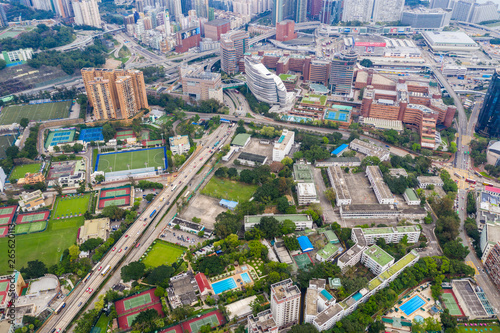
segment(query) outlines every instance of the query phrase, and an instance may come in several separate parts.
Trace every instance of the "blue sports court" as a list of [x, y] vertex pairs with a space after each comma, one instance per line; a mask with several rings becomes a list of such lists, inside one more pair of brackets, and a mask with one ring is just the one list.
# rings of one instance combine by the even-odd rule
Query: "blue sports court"
[[90, 128], [82, 129], [79, 136], [79, 140], [86, 142], [97, 141], [102, 141], [104, 140], [102, 131], [102, 127], [96, 127], [94, 128]]

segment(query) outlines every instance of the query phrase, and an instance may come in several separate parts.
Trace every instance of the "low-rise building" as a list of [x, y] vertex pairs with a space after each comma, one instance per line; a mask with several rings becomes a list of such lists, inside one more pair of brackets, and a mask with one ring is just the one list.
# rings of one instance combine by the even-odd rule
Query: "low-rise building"
[[313, 203], [318, 203], [320, 202], [318, 196], [316, 192], [316, 188], [314, 183], [298, 183], [296, 186], [296, 190], [298, 201], [298, 205], [300, 206], [307, 205]]
[[231, 143], [231, 146], [234, 146], [240, 148], [245, 148], [250, 141], [251, 135], [247, 133], [238, 133], [234, 138]]
[[186, 134], [182, 136], [180, 135], [174, 137], [170, 137], [169, 140], [170, 149], [172, 152], [172, 154], [177, 155], [175, 154], [181, 155], [185, 153], [188, 153], [190, 149], [190, 143], [189, 138]]
[[4, 192], [5, 188], [5, 184], [7, 180], [7, 177], [2, 167], [0, 167], [0, 192]]
[[314, 178], [312, 173], [311, 166], [307, 164], [303, 163], [295, 163], [293, 166], [293, 177], [295, 182], [298, 183], [310, 183], [314, 182]]
[[322, 262], [328, 261], [332, 261], [337, 254], [342, 251], [341, 247], [337, 246], [332, 243], [328, 243], [325, 247], [317, 252], [315, 257], [317, 261]]
[[180, 274], [171, 278], [169, 288], [166, 289], [167, 293], [169, 302], [173, 309], [184, 306], [193, 306], [198, 300], [199, 288], [196, 280], [192, 272], [188, 270], [188, 272]]
[[203, 225], [192, 222], [175, 217], [176, 218], [172, 219], [169, 223], [169, 226], [173, 228], [176, 226], [179, 226], [180, 230], [187, 232], [194, 233], [192, 234], [197, 234], [205, 229]]
[[443, 180], [438, 176], [418, 176], [417, 179], [419, 186], [419, 188], [425, 189], [430, 185], [442, 187], [444, 184]]
[[290, 151], [294, 143], [295, 132], [284, 129], [282, 132], [282, 134], [279, 139], [275, 143], [273, 149], [273, 161], [277, 161], [280, 162], [287, 156]]
[[355, 139], [349, 144], [350, 149], [357, 151], [365, 155], [378, 157], [381, 161], [385, 161], [389, 159], [390, 155], [389, 150], [385, 148], [357, 139]]
[[290, 265], [294, 262], [293, 261], [289, 253], [284, 244], [284, 241], [281, 239], [277, 239], [275, 238], [273, 247], [277, 255], [280, 262], [283, 263]]
[[100, 238], [105, 242], [108, 238], [110, 227], [110, 218], [97, 218], [99, 219], [85, 220], [84, 225], [80, 228], [79, 235], [77, 242], [79, 245], [90, 239]]
[[390, 168], [389, 170], [389, 174], [394, 177], [408, 177], [408, 175], [405, 169], [403, 168]]
[[403, 196], [405, 200], [408, 205], [420, 205], [421, 201], [417, 194], [413, 188], [407, 188], [404, 193]]
[[480, 245], [482, 253], [481, 259], [483, 263], [488, 259], [489, 253], [500, 241], [500, 224], [494, 223], [486, 223], [481, 231], [480, 240]]
[[248, 166], [253, 167], [265, 164], [267, 161], [267, 157], [262, 155], [253, 154], [251, 153], [243, 152], [235, 159], [238, 160], [240, 164]]
[[223, 104], [223, 97], [221, 77], [220, 73], [207, 72], [201, 67], [186, 66], [179, 69], [183, 93], [183, 95], [188, 96], [198, 101], [203, 100], [214, 99]]
[[379, 204], [394, 204], [395, 200], [389, 188], [385, 183], [383, 178], [383, 174], [378, 166], [366, 166], [366, 174], [371, 184], [377, 198]]
[[296, 226], [296, 230], [303, 230], [312, 228], [313, 222], [310, 216], [306, 214], [265, 214], [261, 215], [246, 215], [244, 218], [244, 231], [252, 230], [255, 225], [259, 224], [262, 217], [273, 217], [281, 223], [286, 220], [290, 220], [294, 222]]
[[248, 327], [248, 333], [278, 333], [278, 327], [272, 313], [271, 309], [266, 310], [261, 312], [254, 316], [252, 314], [248, 316], [248, 321], [247, 319]]
[[344, 176], [345, 172], [338, 166], [330, 166], [327, 170], [328, 177], [336, 193], [336, 202], [337, 206], [348, 205], [352, 204], [352, 198]]
[[59, 184], [62, 186], [74, 187], [79, 185], [80, 183], [86, 179], [84, 171], [80, 171], [76, 173], [75, 174], [61, 177], [58, 178]]
[[29, 192], [22, 192], [19, 199], [19, 205], [21, 210], [25, 212], [28, 211], [34, 211], [39, 209], [45, 206], [44, 195], [41, 190], [36, 190], [36, 191], [28, 193]]
[[361, 263], [368, 268], [374, 273], [372, 274], [378, 275], [394, 264], [394, 258], [381, 248], [374, 244], [365, 250], [362, 254], [361, 259]]
[[315, 167], [329, 167], [334, 166], [349, 167], [360, 166], [361, 162], [359, 158], [355, 157], [332, 157], [325, 160], [317, 161], [315, 163]]
[[42, 173], [26, 173], [24, 178], [22, 178], [18, 179], [17, 184], [22, 186], [23, 185], [33, 185], [45, 181], [45, 178]]

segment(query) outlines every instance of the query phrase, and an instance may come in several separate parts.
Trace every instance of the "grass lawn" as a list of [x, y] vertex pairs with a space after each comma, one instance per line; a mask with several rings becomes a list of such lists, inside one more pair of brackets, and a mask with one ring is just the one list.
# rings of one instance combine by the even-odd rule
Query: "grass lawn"
[[157, 240], [147, 254], [145, 258], [142, 259], [142, 262], [148, 267], [157, 267], [161, 265], [170, 265], [175, 262], [176, 262], [186, 249], [186, 248], [160, 240]]
[[94, 327], [96, 328], [100, 328], [100, 332], [105, 333], [107, 330], [109, 319], [104, 313], [100, 316], [100, 317], [98, 321]]
[[27, 118], [31, 121], [38, 121], [65, 118], [69, 117], [69, 112], [71, 105], [71, 100], [66, 102], [62, 102], [27, 105], [18, 105], [8, 106], [3, 109], [0, 115], [0, 125], [3, 125], [15, 123], [19, 123], [22, 118]]
[[[15, 268], [19, 270], [28, 263], [26, 262], [38, 259], [43, 261], [48, 267], [59, 262], [60, 257], [64, 250], [68, 248], [75, 243], [78, 229], [84, 222], [84, 217], [77, 217], [61, 220], [52, 220], [48, 222], [47, 230], [43, 232], [16, 236], [16, 257]], [[7, 254], [8, 246], [8, 237], [0, 238], [0, 251]], [[9, 268], [7, 260], [0, 260], [0, 275], [7, 274]]]
[[500, 333], [500, 326], [496, 325], [491, 325], [493, 326], [478, 326], [470, 327], [458, 326], [458, 332], [461, 333], [478, 333], [483, 332], [483, 333], [487, 332], [494, 333]]
[[89, 206], [90, 194], [84, 194], [83, 196], [64, 198], [58, 196], [52, 216], [54, 219], [59, 216], [75, 214], [80, 214], [78, 213], [84, 214], [87, 210]]
[[24, 177], [26, 173], [34, 173], [39, 172], [41, 165], [40, 163], [35, 163], [33, 164], [29, 164], [17, 166], [14, 168], [11, 174], [10, 179], [19, 179]]
[[219, 178], [214, 176], [209, 182], [203, 189], [201, 193], [206, 195], [221, 199], [225, 199], [240, 202], [249, 200], [254, 194], [258, 187], [257, 185], [250, 185], [236, 181], [233, 181]]
[[165, 168], [166, 161], [164, 161], [165, 155], [164, 147], [160, 148], [155, 148], [151, 149], [134, 151], [105, 154], [100, 154], [97, 163], [97, 171], [102, 171], [106, 172], [139, 169], [147, 167], [160, 167]]

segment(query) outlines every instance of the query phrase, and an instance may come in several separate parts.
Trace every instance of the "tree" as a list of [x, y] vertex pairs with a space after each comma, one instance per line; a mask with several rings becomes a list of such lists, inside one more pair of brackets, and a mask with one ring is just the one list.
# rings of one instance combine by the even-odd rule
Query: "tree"
[[360, 64], [361, 66], [369, 68], [369, 67], [373, 67], [373, 62], [369, 59], [364, 59], [360, 61]]
[[121, 220], [125, 215], [126, 211], [114, 205], [106, 207], [102, 210], [102, 215], [109, 218], [113, 220]]
[[147, 194], [145, 197], [145, 199], [147, 202], [151, 202], [154, 198], [156, 196], [152, 193], [149, 193], [151, 194]]
[[285, 196], [281, 196], [283, 197], [278, 198], [276, 202], [277, 202], [277, 208], [281, 213], [285, 213], [287, 208], [289, 207], [289, 203], [287, 198]]
[[334, 189], [332, 188], [327, 188], [324, 192], [326, 198], [334, 205], [336, 201], [336, 193]]
[[169, 280], [173, 275], [175, 271], [172, 266], [162, 265], [153, 269], [146, 278], [146, 281], [150, 284], [165, 287], [163, 288], [168, 287], [168, 282]]
[[20, 271], [22, 274], [24, 279], [28, 280], [38, 278], [46, 274], [47, 273], [47, 269], [45, 265], [46, 264], [39, 260], [33, 260], [35, 261], [30, 261], [28, 262], [26, 267], [23, 266]]
[[294, 236], [289, 236], [291, 237], [285, 236], [284, 235], [283, 239], [285, 247], [290, 251], [295, 251], [300, 249], [300, 245], [296, 237]]
[[2, 69], [6, 68], [6, 61], [2, 59], [0, 59], [0, 70], [4, 70]]
[[369, 327], [368, 332], [369, 333], [377, 333], [384, 332], [385, 330], [385, 325], [380, 321], [376, 321]]
[[98, 247], [99, 245], [103, 243], [103, 239], [99, 238], [91, 238], [89, 239], [80, 245], [80, 250], [83, 251], [91, 251]]
[[105, 180], [105, 176], [100, 174], [98, 174], [97, 176], [96, 174], [95, 181], [98, 183], [100, 183], [104, 181]]
[[285, 157], [281, 162], [284, 166], [291, 166], [293, 164], [293, 160], [289, 157]]
[[281, 227], [279, 221], [275, 218], [271, 216], [265, 216], [261, 218], [260, 222], [257, 226], [263, 233], [265, 238], [268, 239], [281, 236], [282, 232], [281, 231]]
[[285, 219], [282, 224], [281, 229], [282, 233], [286, 235], [287, 234], [293, 233], [296, 229], [296, 225], [293, 221], [289, 219]]
[[80, 253], [80, 250], [78, 246], [77, 245], [73, 245], [69, 247], [69, 253], [71, 260], [74, 260], [78, 258]]
[[468, 248], [462, 244], [462, 240], [459, 238], [456, 239], [451, 241], [449, 241], [444, 245], [443, 251], [444, 255], [449, 258], [458, 260], [463, 261], [469, 253], [470, 252]]
[[416, 143], [415, 142], [412, 146], [412, 150], [416, 152], [421, 150], [421, 148], [420, 144]]
[[140, 331], [149, 331], [155, 328], [156, 328], [156, 321], [159, 317], [159, 315], [156, 309], [152, 308], [149, 309], [141, 311], [137, 317], [135, 317], [132, 323], [132, 327], [137, 330]]
[[304, 323], [299, 325], [295, 325], [287, 332], [290, 333], [319, 333], [319, 332], [312, 324], [308, 323]]
[[186, 319], [192, 315], [195, 309], [189, 306], [185, 305], [176, 308], [172, 310], [171, 314], [172, 318], [173, 319], [178, 322], [182, 321]]
[[270, 166], [271, 171], [275, 173], [279, 173], [284, 167], [284, 165], [282, 163], [275, 161], [271, 163]]
[[61, 151], [60, 147], [56, 145], [57, 146], [53, 146], [53, 148], [54, 152], [59, 153]]
[[61, 185], [57, 179], [54, 183], [53, 187], [56, 192], [61, 196], [63, 192], [63, 189]]
[[208, 275], [213, 276], [224, 273], [225, 266], [224, 262], [221, 257], [217, 256], [209, 256], [207, 257], [202, 257], [197, 261], [196, 266], [198, 270], [198, 271], [203, 272]]
[[440, 314], [440, 320], [446, 333], [456, 332], [457, 322], [457, 321], [456, 317], [455, 317], [450, 314], [448, 309], [444, 309], [444, 312]]
[[127, 282], [133, 280], [137, 280], [141, 278], [144, 275], [145, 271], [145, 264], [141, 262], [131, 262], [131, 263], [121, 268], [121, 277], [124, 282]]
[[79, 187], [77, 189], [77, 193], [84, 193], [86, 189], [86, 183], [85, 181], [81, 181], [79, 184]]
[[112, 139], [113, 139], [116, 134], [116, 131], [113, 126], [110, 125], [112, 124], [107, 123], [105, 124], [104, 124], [102, 129], [103, 137], [106, 142]]
[[12, 159], [16, 158], [17, 157], [19, 153], [19, 149], [16, 145], [8, 147], [5, 151], [6, 155], [6, 156]]
[[228, 177], [232, 179], [237, 178], [238, 174], [238, 172], [236, 168], [229, 168], [227, 171], [227, 173]]
[[214, 234], [221, 239], [225, 239], [228, 235], [237, 233], [241, 226], [241, 223], [238, 217], [230, 212], [223, 212], [216, 216], [216, 222], [214, 226]]
[[154, 295], [157, 297], [161, 297], [165, 295], [165, 289], [161, 287], [157, 287], [155, 290]]
[[24, 128], [26, 128], [27, 127], [29, 123], [29, 119], [27, 118], [21, 118], [20, 122], [20, 126]]

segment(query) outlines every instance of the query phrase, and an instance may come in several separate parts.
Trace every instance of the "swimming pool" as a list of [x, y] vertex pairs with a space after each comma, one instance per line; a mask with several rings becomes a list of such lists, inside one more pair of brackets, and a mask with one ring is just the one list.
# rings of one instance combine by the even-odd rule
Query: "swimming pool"
[[241, 276], [242, 280], [246, 283], [249, 283], [253, 281], [250, 278], [249, 274], [245, 272], [246, 273], [242, 273]]
[[216, 282], [211, 285], [216, 295], [232, 289], [236, 288], [237, 285], [235, 281], [232, 277]]
[[420, 296], [416, 295], [409, 300], [407, 302], [400, 306], [400, 309], [408, 316], [415, 312], [417, 310], [423, 305], [425, 304], [425, 302]]

